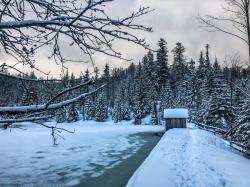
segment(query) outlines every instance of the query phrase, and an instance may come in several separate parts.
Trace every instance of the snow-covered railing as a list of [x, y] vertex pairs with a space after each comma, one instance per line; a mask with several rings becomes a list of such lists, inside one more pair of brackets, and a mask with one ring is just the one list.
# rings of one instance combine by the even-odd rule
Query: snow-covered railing
[[212, 126], [207, 125], [200, 123], [196, 123], [196, 127], [197, 126], [202, 129], [209, 131], [215, 134], [223, 134], [229, 132], [224, 129]]
[[241, 152], [245, 155], [249, 157], [250, 157], [250, 148], [249, 150], [250, 145], [244, 145], [238, 142], [232, 140], [232, 136], [230, 136], [231, 129], [227, 130], [220, 128], [208, 125], [207, 125], [200, 123], [196, 123], [196, 126], [201, 129], [208, 131], [216, 135], [216, 134], [220, 136], [227, 141], [228, 141], [230, 146], [235, 149]]

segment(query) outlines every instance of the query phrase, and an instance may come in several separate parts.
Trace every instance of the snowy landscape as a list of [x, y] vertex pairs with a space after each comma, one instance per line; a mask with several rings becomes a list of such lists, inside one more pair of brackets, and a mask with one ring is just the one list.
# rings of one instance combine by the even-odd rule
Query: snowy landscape
[[[0, 162], [2, 163], [0, 169], [0, 186], [51, 186], [55, 185], [70, 186], [74, 186], [78, 184], [87, 177], [97, 177], [102, 174], [107, 170], [114, 167], [132, 155], [136, 153], [145, 142], [139, 135], [141, 133], [154, 133], [161, 132], [164, 128], [160, 126], [135, 126], [127, 122], [121, 125], [115, 125], [111, 122], [99, 124], [93, 121], [87, 122], [79, 122], [71, 124], [62, 124], [60, 125], [72, 130], [77, 129], [76, 134], [63, 133], [65, 140], [61, 140], [58, 146], [52, 146], [53, 144], [49, 130], [43, 127], [26, 124], [22, 125], [29, 130], [12, 129], [12, 132], [0, 131], [0, 149], [1, 155]], [[8, 142], [8, 146], [4, 145]]]
[[250, 187], [250, 0], [188, 0], [70, 0], [0, 0], [0, 187], [121, 187]]

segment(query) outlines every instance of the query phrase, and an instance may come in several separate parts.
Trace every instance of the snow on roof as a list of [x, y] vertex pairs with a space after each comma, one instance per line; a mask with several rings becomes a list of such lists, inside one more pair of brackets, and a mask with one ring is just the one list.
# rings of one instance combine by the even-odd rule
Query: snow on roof
[[189, 117], [188, 110], [189, 109], [165, 109], [164, 112], [164, 118], [187, 118]]

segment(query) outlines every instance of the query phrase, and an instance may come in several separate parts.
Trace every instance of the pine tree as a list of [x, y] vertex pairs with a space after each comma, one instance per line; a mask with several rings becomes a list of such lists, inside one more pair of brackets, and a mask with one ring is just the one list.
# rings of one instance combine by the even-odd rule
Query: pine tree
[[83, 115], [85, 118], [85, 120], [93, 120], [95, 117], [95, 104], [89, 96], [87, 99], [86, 97], [84, 108], [84, 115]]
[[156, 69], [156, 73], [157, 77], [156, 76], [157, 81], [158, 85], [157, 83], [158, 92], [161, 89], [165, 82], [169, 77], [168, 57], [168, 55], [167, 43], [162, 37], [158, 43], [159, 49], [157, 51]]
[[110, 96], [110, 69], [108, 64], [105, 65], [104, 74], [104, 78], [103, 76], [106, 85], [107, 85], [105, 88], [106, 95], [107, 101], [107, 105], [109, 104]]
[[65, 108], [62, 108], [58, 110], [58, 115], [56, 117], [56, 122], [58, 123], [62, 123], [66, 121], [67, 119], [67, 113]]
[[128, 91], [125, 86], [125, 83], [123, 82], [122, 81], [119, 92], [116, 99], [115, 98], [115, 103], [114, 107], [113, 116], [112, 116], [114, 121], [117, 122], [124, 120], [129, 120], [130, 118], [130, 110], [128, 100]]
[[212, 81], [212, 89], [213, 91], [211, 95], [210, 100], [208, 104], [208, 108], [206, 108], [206, 112], [204, 116], [205, 117], [204, 122], [210, 125], [222, 128], [227, 129], [231, 128], [234, 117], [233, 109], [230, 100], [230, 96], [228, 92], [228, 85], [224, 82], [223, 81], [222, 74], [219, 74], [221, 73], [215, 71], [211, 79]]
[[108, 108], [106, 102], [107, 104], [106, 99], [104, 93], [101, 93], [98, 98], [97, 101], [97, 103], [95, 113], [95, 117], [96, 121], [101, 122], [105, 121], [108, 117]]
[[85, 72], [84, 77], [83, 77], [86, 81], [90, 79], [90, 76], [88, 68]]
[[205, 65], [205, 70], [208, 77], [210, 75], [209, 71], [211, 71], [211, 64], [209, 54], [209, 49], [210, 47], [208, 43], [206, 46], [206, 50]]
[[151, 112], [152, 108], [152, 103], [156, 101], [157, 99], [157, 93], [156, 89], [157, 89], [156, 85], [157, 85], [155, 73], [154, 58], [153, 54], [151, 52], [147, 52], [149, 53], [145, 56], [144, 57], [142, 61], [142, 76], [144, 80], [144, 83], [143, 83], [147, 88], [147, 92], [146, 96], [145, 96], [148, 102], [146, 104], [146, 113], [147, 113]]
[[196, 74], [195, 62], [192, 58], [191, 60], [188, 64], [188, 76], [184, 78], [186, 81], [186, 87], [187, 85], [186, 92], [187, 108], [188, 108], [190, 113], [191, 121], [195, 122], [196, 120], [196, 115], [197, 103], [196, 103], [198, 96], [198, 90]]
[[133, 103], [134, 107], [133, 110], [134, 112], [135, 124], [139, 125], [141, 124], [141, 120], [146, 114], [146, 108], [147, 104], [146, 97], [146, 92], [145, 87], [143, 74], [142, 70], [141, 63], [139, 63], [136, 74], [134, 84], [135, 84], [134, 91]]
[[155, 82], [156, 74], [156, 69], [155, 65], [156, 65], [154, 62], [154, 56], [152, 52], [150, 50], [147, 55], [144, 56], [142, 62], [143, 68], [143, 72], [145, 76], [149, 81], [154, 82]]
[[157, 105], [157, 101], [152, 101], [151, 104], [152, 102], [151, 113], [151, 124], [154, 125], [158, 125], [158, 114]]
[[184, 55], [186, 49], [185, 48], [179, 41], [177, 44], [176, 42], [176, 46], [172, 51], [174, 57], [174, 61], [172, 67], [172, 73], [171, 75], [172, 83], [179, 83], [177, 82], [184, 79], [184, 76], [187, 71], [186, 63], [185, 54]]
[[75, 103], [73, 103], [69, 105], [67, 111], [68, 109], [67, 114], [67, 122], [75, 122], [79, 120], [79, 115], [77, 109], [76, 111]]
[[237, 116], [237, 124], [235, 129], [234, 127], [233, 137], [234, 141], [236, 141], [248, 147], [249, 150], [250, 148], [250, 99], [248, 98], [246, 98], [243, 103], [242, 102], [239, 106], [239, 112]]
[[206, 103], [203, 102], [203, 98], [207, 96], [204, 95], [205, 91], [204, 88], [206, 88], [205, 85], [205, 74], [206, 76], [205, 69], [205, 59], [203, 55], [203, 52], [201, 51], [200, 55], [198, 68], [196, 72], [196, 78], [197, 78], [195, 87], [196, 89], [196, 98], [195, 96], [196, 109], [194, 114], [195, 116], [195, 122], [198, 122], [203, 123], [204, 121], [204, 117], [206, 110]]
[[164, 86], [161, 92], [160, 97], [160, 102], [161, 100], [160, 106], [160, 110], [159, 108], [161, 115], [161, 117], [163, 117], [163, 113], [164, 109], [172, 108], [173, 106], [173, 100], [174, 98], [171, 86], [170, 87], [170, 83], [171, 82], [167, 81]]
[[[29, 83], [23, 84], [24, 92], [22, 100], [22, 104], [28, 105], [37, 104], [38, 104], [38, 94], [37, 90], [38, 88], [36, 83], [32, 82], [27, 82]], [[36, 79], [38, 78], [36, 77], [34, 72], [32, 71], [28, 77], [27, 75], [27, 78]]]

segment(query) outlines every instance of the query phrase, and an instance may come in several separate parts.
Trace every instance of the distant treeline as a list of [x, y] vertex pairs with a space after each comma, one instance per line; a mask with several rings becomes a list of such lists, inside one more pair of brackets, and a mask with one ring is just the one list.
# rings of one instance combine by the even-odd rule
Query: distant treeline
[[[157, 125], [162, 117], [162, 113], [165, 108], [188, 108], [190, 112], [192, 122], [201, 123], [231, 131], [234, 139], [239, 142], [249, 144], [250, 134], [250, 68], [241, 66], [238, 61], [230, 60], [227, 64], [219, 62], [217, 59], [210, 59], [209, 48], [207, 44], [204, 52], [202, 51], [198, 60], [187, 60], [185, 53], [185, 48], [181, 43], [177, 43], [174, 49], [170, 53], [167, 47], [167, 43], [164, 39], [160, 39], [156, 54], [150, 51], [143, 57], [142, 61], [136, 64], [132, 63], [128, 68], [115, 68], [110, 70], [109, 64], [105, 66], [104, 72], [98, 72], [98, 68], [96, 68], [94, 77], [86, 70], [83, 75], [77, 78], [73, 75], [65, 74], [61, 81], [46, 81], [42, 82], [26, 81], [4, 76], [0, 76], [0, 106], [7, 106], [30, 105], [45, 103], [58, 93], [66, 88], [75, 86], [91, 78], [96, 79], [93, 84], [77, 89], [62, 96], [59, 100], [64, 100], [92, 90], [104, 84], [108, 85], [100, 91], [78, 102], [55, 111], [48, 111], [53, 114], [58, 122], [69, 122], [76, 121], [81, 119], [86, 120], [104, 121], [111, 117], [115, 122], [134, 119], [135, 124], [141, 124], [141, 120], [150, 114], [152, 124]], [[36, 75], [32, 72], [27, 78], [37, 79]], [[169, 54], [173, 55], [173, 61], [169, 62]]]

